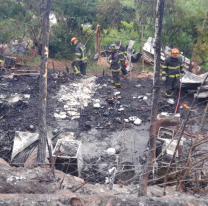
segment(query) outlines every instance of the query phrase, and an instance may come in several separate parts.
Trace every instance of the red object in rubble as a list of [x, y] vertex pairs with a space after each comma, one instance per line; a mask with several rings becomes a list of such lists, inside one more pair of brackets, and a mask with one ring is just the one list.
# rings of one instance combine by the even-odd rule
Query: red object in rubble
[[125, 66], [128, 66], [129, 64], [128, 60], [125, 61]]

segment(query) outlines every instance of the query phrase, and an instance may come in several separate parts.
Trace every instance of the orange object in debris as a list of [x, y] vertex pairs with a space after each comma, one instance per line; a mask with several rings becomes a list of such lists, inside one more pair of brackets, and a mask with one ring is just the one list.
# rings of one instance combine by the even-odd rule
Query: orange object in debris
[[187, 109], [191, 109], [190, 108], [187, 104], [183, 103], [182, 106]]
[[128, 60], [125, 61], [125, 66], [128, 66], [129, 64]]

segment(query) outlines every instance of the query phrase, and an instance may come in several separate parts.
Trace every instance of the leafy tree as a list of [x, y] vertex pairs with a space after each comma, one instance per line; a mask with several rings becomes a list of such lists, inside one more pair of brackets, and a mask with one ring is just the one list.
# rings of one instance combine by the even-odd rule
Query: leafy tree
[[205, 8], [201, 7], [198, 1], [199, 0], [190, 0], [186, 1], [176, 0], [168, 0], [166, 4], [164, 23], [163, 37], [163, 41], [171, 47], [177, 47], [181, 50], [185, 52], [185, 55], [191, 56], [193, 45], [196, 42], [198, 34], [197, 30], [197, 26], [201, 25], [203, 21]]

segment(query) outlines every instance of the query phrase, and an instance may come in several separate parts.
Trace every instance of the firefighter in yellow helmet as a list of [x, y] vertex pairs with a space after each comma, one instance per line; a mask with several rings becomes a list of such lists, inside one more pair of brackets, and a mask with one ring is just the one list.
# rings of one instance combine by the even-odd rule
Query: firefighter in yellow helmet
[[86, 47], [82, 44], [80, 43], [76, 37], [73, 37], [71, 40], [71, 41], [74, 46], [75, 59], [74, 60], [72, 63], [72, 67], [76, 75], [80, 75], [81, 72], [82, 75], [86, 75], [87, 59]]
[[167, 87], [166, 95], [167, 97], [171, 97], [173, 93], [174, 88], [179, 88], [180, 81], [180, 77], [184, 72], [183, 64], [182, 59], [180, 56], [180, 54], [179, 49], [175, 48], [171, 50], [171, 56], [165, 59], [162, 69], [162, 78], [165, 82], [166, 80], [166, 89]]

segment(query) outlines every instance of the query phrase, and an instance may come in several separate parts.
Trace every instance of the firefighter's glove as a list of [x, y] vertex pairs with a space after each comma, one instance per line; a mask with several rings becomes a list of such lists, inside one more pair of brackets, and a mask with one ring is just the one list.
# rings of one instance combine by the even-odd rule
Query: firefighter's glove
[[108, 61], [111, 65], [112, 61], [112, 60], [108, 60]]
[[162, 80], [165, 81], [166, 80], [166, 76], [162, 76]]

